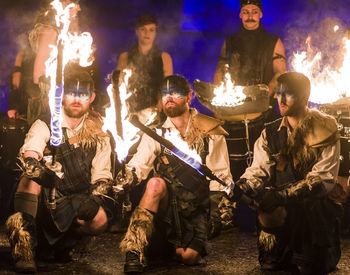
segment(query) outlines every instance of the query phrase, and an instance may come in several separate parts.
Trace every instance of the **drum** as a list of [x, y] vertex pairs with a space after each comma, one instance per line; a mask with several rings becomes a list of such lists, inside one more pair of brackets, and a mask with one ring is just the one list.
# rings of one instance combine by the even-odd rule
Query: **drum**
[[256, 140], [260, 135], [262, 130], [263, 130], [265, 121], [266, 121], [265, 114], [260, 114], [254, 118], [238, 121], [225, 121], [224, 128], [230, 135], [226, 138], [229, 154], [230, 160], [237, 160], [246, 159], [252, 156], [253, 147]]
[[226, 120], [223, 126], [224, 128], [229, 134], [226, 138], [229, 156], [231, 172], [234, 180], [238, 180], [243, 173], [247, 167], [251, 165], [253, 158], [253, 154], [254, 144], [257, 139], [260, 135], [266, 121], [266, 117], [267, 113], [261, 114], [256, 114], [256, 116], [250, 116], [250, 119], [240, 120], [237, 121], [233, 120], [232, 121]]
[[340, 138], [341, 153], [340, 151], [340, 161], [339, 176], [341, 176], [346, 177], [350, 175], [350, 138], [342, 136]]
[[20, 147], [23, 145], [26, 133], [28, 129], [27, 122], [17, 119], [9, 119], [7, 116], [0, 119], [0, 163], [1, 167], [6, 169], [13, 170], [18, 170], [17, 159]]
[[350, 174], [350, 160], [349, 156], [350, 152], [350, 98], [342, 98], [337, 101], [331, 104], [323, 104], [320, 108], [321, 111], [332, 116], [337, 120], [338, 126], [338, 130], [340, 134], [340, 161], [339, 176], [347, 178]]

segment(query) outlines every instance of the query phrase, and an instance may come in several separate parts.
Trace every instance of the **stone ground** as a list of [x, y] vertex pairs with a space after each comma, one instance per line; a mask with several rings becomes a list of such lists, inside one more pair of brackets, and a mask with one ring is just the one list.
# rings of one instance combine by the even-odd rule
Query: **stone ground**
[[[161, 262], [156, 266], [150, 268], [143, 274], [250, 274], [254, 275], [267, 274], [294, 274], [289, 272], [265, 272], [261, 271], [258, 263], [255, 234], [247, 232], [241, 232], [237, 229], [232, 229], [209, 241], [210, 254], [205, 258], [205, 262], [202, 266], [188, 267], [180, 264], [167, 262]], [[38, 262], [38, 273], [41, 274], [107, 274], [123, 274], [124, 257], [117, 247], [123, 234], [106, 233], [97, 237], [91, 249], [88, 253], [81, 254], [73, 253], [73, 261], [66, 264], [42, 262]], [[3, 224], [0, 228], [0, 274], [15, 274], [11, 265], [10, 250], [8, 242], [6, 238]], [[330, 274], [337, 275], [341, 275], [350, 274], [350, 239], [342, 238], [342, 256], [338, 265], [338, 269]]]

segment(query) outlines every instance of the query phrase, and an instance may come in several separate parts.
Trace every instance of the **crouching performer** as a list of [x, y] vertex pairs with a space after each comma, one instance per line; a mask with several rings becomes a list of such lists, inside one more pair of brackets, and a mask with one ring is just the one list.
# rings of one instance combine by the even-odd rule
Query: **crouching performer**
[[[146, 262], [146, 256], [152, 251], [151, 247], [161, 238], [162, 233], [166, 232], [162, 248], [157, 250], [165, 254], [165, 247], [170, 249], [174, 257], [189, 265], [199, 264], [202, 256], [206, 255], [207, 222], [209, 206], [209, 181], [194, 170], [190, 170], [168, 150], [163, 147], [149, 136], [144, 134], [136, 153], [127, 165], [128, 176], [123, 179], [116, 177], [120, 184], [136, 184], [147, 177], [151, 170], [154, 169], [154, 176], [147, 182], [144, 193], [139, 204], [132, 214], [127, 232], [120, 246], [126, 253], [126, 262], [124, 268], [125, 273], [143, 272]], [[221, 122], [217, 120], [198, 113], [189, 107], [192, 95], [190, 85], [186, 79], [178, 75], [173, 75], [165, 78], [162, 84], [161, 94], [162, 98], [162, 106], [168, 118], [157, 133], [166, 137], [167, 134], [176, 135], [188, 144], [189, 148], [195, 150], [202, 159], [202, 164], [206, 164], [214, 173], [222, 178], [230, 177], [228, 154], [224, 137], [225, 131], [221, 126]], [[166, 229], [157, 231], [160, 225]]]
[[[56, 165], [51, 166], [57, 167], [56, 171], [49, 170], [50, 157], [52, 150], [49, 144], [50, 134], [49, 119], [44, 118], [36, 120], [27, 134], [24, 144], [20, 151], [20, 159], [22, 163], [23, 174], [19, 182], [14, 198], [14, 214], [8, 218], [6, 225], [11, 246], [15, 270], [19, 272], [36, 272], [36, 252], [56, 257], [64, 261], [78, 236], [87, 235], [95, 235], [101, 233], [107, 228], [109, 213], [105, 208], [105, 196], [112, 182], [111, 165], [111, 150], [109, 138], [101, 129], [102, 123], [97, 115], [89, 111], [89, 107], [95, 96], [93, 92], [93, 81], [87, 72], [73, 72], [65, 78], [62, 113], [63, 119], [62, 123], [63, 139], [61, 143], [55, 150]], [[38, 236], [42, 236], [43, 242], [36, 251]], [[46, 249], [45, 253], [40, 248]]]
[[316, 110], [311, 110], [306, 107], [310, 93], [310, 80], [301, 73], [289, 72], [278, 77], [278, 86], [277, 97], [282, 118], [267, 124], [255, 144], [254, 151], [254, 160], [252, 166], [248, 168], [237, 183], [236, 197], [240, 197], [239, 190], [245, 194], [259, 199], [258, 218], [258, 239], [259, 261], [263, 269], [278, 269], [297, 268], [302, 274], [323, 274], [335, 269], [341, 255], [339, 233], [339, 223], [342, 210], [341, 201], [342, 189], [336, 181], [339, 167], [339, 157], [340, 151], [339, 136], [335, 119]]

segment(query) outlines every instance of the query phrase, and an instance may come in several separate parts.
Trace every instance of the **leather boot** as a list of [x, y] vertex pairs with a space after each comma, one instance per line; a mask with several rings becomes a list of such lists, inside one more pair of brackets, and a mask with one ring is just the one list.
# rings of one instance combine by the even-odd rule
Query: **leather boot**
[[127, 253], [126, 251], [126, 256], [124, 268], [124, 273], [128, 274], [129, 273], [133, 274], [136, 273], [142, 273], [143, 271], [144, 266], [141, 263], [139, 254], [135, 252], [128, 251]]
[[18, 212], [8, 218], [6, 223], [6, 227], [12, 251], [12, 255], [14, 264], [14, 268], [16, 272], [21, 273], [36, 273], [37, 269], [35, 259], [35, 249], [37, 244], [36, 239], [36, 227], [34, 218], [30, 215], [26, 213]]
[[135, 208], [135, 209], [131, 217], [129, 226], [126, 234], [120, 245], [122, 251], [126, 252], [126, 262], [124, 266], [124, 273], [139, 273], [143, 272], [143, 268], [146, 266], [146, 262], [144, 254], [144, 250], [148, 245], [148, 241], [153, 231], [153, 224], [154, 214], [147, 210], [139, 206]]

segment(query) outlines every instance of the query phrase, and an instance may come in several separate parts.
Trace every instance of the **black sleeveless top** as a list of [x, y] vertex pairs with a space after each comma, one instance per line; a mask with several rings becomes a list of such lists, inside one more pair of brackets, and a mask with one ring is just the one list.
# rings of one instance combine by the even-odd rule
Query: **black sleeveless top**
[[259, 84], [268, 84], [273, 77], [273, 52], [278, 39], [277, 36], [266, 32], [261, 23], [260, 24], [259, 28], [255, 30], [246, 30], [242, 25], [238, 32], [232, 35], [226, 37], [226, 51], [227, 61], [230, 67], [230, 71], [231, 77], [237, 85], [241, 85], [245, 86]]
[[129, 80], [128, 87], [133, 94], [129, 100], [131, 111], [136, 112], [156, 105], [160, 97], [160, 86], [164, 77], [163, 68], [162, 52], [155, 44], [147, 55], [140, 53], [136, 44], [128, 51], [128, 62], [127, 67], [132, 69], [132, 74]]

